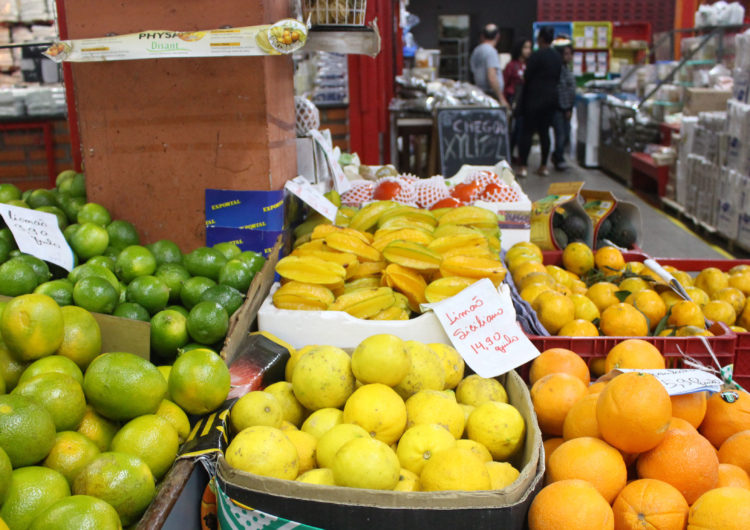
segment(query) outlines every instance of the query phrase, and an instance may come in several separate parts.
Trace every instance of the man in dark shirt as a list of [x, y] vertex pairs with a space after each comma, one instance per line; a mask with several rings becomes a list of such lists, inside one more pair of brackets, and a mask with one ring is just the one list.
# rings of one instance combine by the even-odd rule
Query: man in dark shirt
[[547, 163], [550, 151], [550, 143], [549, 130], [551, 126], [554, 113], [558, 107], [558, 86], [562, 64], [560, 54], [550, 47], [554, 37], [553, 28], [546, 26], [540, 29], [537, 41], [539, 49], [532, 54], [527, 63], [524, 78], [524, 86], [522, 94], [522, 104], [523, 125], [519, 146], [521, 167], [518, 175], [522, 177], [527, 175], [527, 164], [533, 136], [535, 132], [539, 135], [542, 154], [538, 175], [548, 176]]

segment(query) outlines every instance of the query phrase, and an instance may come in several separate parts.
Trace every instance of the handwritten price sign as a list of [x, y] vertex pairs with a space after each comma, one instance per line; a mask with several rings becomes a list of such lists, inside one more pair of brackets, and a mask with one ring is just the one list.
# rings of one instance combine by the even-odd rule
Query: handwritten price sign
[[432, 304], [423, 304], [423, 308], [432, 309], [456, 349], [462, 356], [468, 365], [481, 377], [496, 377], [528, 362], [539, 355], [539, 352], [528, 339], [516, 321], [516, 317], [508, 287], [503, 285], [499, 293], [489, 279], [482, 279], [451, 298]]
[[285, 183], [285, 188], [295, 195], [330, 221], [335, 224], [338, 208], [321, 193], [317, 190], [302, 176], [299, 176]]
[[717, 392], [721, 391], [722, 381], [719, 377], [705, 371], [694, 369], [672, 369], [654, 370], [618, 369], [619, 372], [639, 372], [651, 374], [659, 380], [665, 388], [669, 395], [679, 395], [706, 391], [713, 392]]
[[18, 246], [21, 251], [57, 265], [71, 272], [74, 265], [73, 253], [59, 228], [57, 218], [54, 214], [3, 204], [0, 207], [0, 214], [11, 231]]

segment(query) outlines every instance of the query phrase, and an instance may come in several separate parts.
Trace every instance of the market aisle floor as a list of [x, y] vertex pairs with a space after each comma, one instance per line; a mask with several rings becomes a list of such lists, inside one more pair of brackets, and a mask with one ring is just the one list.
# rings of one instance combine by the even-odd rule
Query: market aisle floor
[[628, 188], [599, 170], [583, 168], [569, 160], [569, 170], [561, 172], [550, 166], [550, 176], [541, 178], [535, 174], [540, 154], [536, 145], [529, 160], [529, 176], [519, 181], [527, 195], [534, 201], [546, 196], [547, 188], [551, 182], [564, 181], [585, 181], [585, 188], [611, 191], [616, 197], [636, 204], [640, 209], [643, 227], [643, 234], [640, 245], [647, 254], [656, 257], [726, 258], [727, 256], [692, 232], [682, 226], [674, 219], [644, 201]]

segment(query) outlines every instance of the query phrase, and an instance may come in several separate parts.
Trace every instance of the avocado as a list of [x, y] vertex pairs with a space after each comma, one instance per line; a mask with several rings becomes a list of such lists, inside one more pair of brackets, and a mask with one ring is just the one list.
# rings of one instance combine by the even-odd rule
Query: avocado
[[568, 242], [568, 238], [565, 232], [560, 228], [554, 228], [553, 233], [554, 238], [558, 246], [563, 249], [567, 246]]
[[598, 239], [608, 238], [611, 236], [611, 232], [612, 224], [609, 216], [600, 223], [597, 235]]
[[561, 214], [560, 214], [556, 212], [554, 214], [553, 212], [552, 222], [553, 228], [562, 228], [565, 217]]
[[568, 240], [581, 239], [585, 238], [587, 231], [587, 224], [584, 219], [575, 215], [568, 215], [565, 219], [564, 223], [562, 227], [568, 237]]
[[626, 248], [632, 248], [636, 241], [637, 235], [635, 228], [629, 221], [623, 221], [620, 225], [614, 228], [611, 238], [616, 245]]

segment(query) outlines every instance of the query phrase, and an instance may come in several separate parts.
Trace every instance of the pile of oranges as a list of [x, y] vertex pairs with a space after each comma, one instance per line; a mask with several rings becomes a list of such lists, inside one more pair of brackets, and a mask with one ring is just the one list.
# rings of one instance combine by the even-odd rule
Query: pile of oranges
[[[529, 514], [530, 530], [557, 528], [616, 529], [656, 528], [663, 529], [748, 529], [750, 525], [750, 393], [736, 391], [709, 395], [705, 392], [671, 396], [654, 376], [644, 372], [626, 372], [607, 381], [591, 383], [589, 369], [581, 357], [572, 351], [558, 348], [544, 351], [530, 367], [531, 398], [545, 439], [546, 485], [532, 503]], [[642, 340], [629, 339], [619, 343], [609, 352], [605, 361], [607, 369], [618, 368], [651, 369], [665, 367], [664, 358], [654, 346]]]
[[541, 323], [550, 334], [564, 336], [678, 336], [713, 335], [706, 328], [706, 320], [723, 322], [737, 332], [746, 332], [750, 325], [750, 305], [745, 302], [750, 293], [750, 265], [738, 265], [725, 273], [714, 267], [704, 269], [694, 277], [673, 267], [665, 267], [685, 289], [692, 300], [683, 300], [652, 271], [639, 261], [626, 262], [621, 252], [615, 247], [602, 247], [595, 252], [583, 243], [570, 243], [562, 253], [562, 266], [544, 265], [541, 251], [534, 243], [522, 242], [513, 246], [506, 254], [506, 264], [521, 297], [533, 307]]

